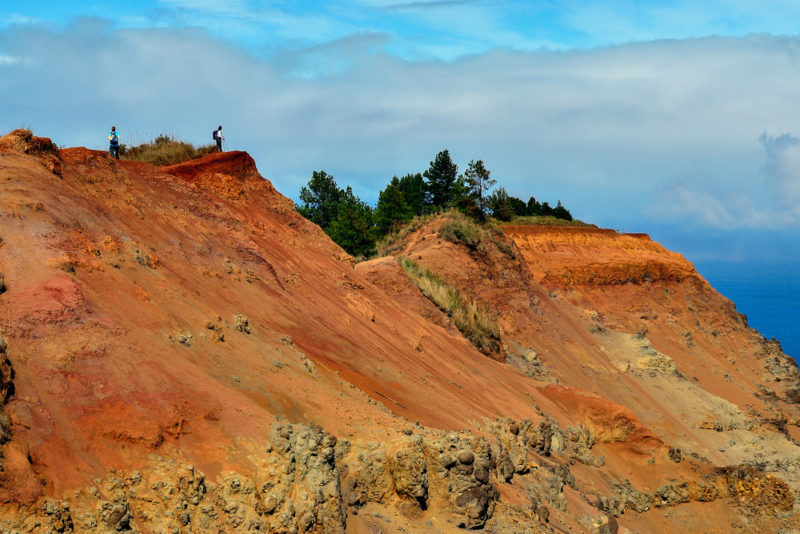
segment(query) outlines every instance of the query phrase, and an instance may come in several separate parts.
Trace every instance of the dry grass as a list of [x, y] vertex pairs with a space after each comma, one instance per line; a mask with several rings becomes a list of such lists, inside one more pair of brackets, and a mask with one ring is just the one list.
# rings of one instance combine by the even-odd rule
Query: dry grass
[[499, 350], [500, 331], [496, 319], [492, 313], [479, 305], [472, 299], [462, 294], [443, 279], [436, 275], [426, 268], [405, 257], [401, 257], [397, 259], [404, 271], [425, 296], [451, 317], [458, 330], [479, 350], [485, 353], [493, 353]]
[[416, 216], [409, 222], [393, 230], [376, 243], [376, 256], [381, 257], [390, 255], [402, 249], [406, 244], [406, 239], [409, 234], [417, 230], [432, 219], [433, 215], [424, 215], [422, 216]]
[[120, 158], [123, 159], [140, 161], [161, 166], [171, 165], [191, 160], [215, 151], [215, 145], [208, 145], [196, 148], [192, 144], [177, 140], [172, 136], [162, 134], [150, 142], [131, 147], [120, 145]]
[[480, 224], [456, 211], [450, 211], [445, 214], [447, 221], [442, 224], [439, 233], [439, 237], [453, 243], [461, 243], [471, 249], [485, 254], [489, 252], [489, 245], [493, 245], [513, 259], [516, 259], [516, 253], [513, 246], [503, 240], [503, 232], [492, 223]]
[[457, 212], [448, 212], [446, 215], [447, 219], [441, 226], [439, 232], [439, 237], [453, 243], [461, 243], [473, 250], [477, 250], [484, 253], [488, 252], [487, 246], [491, 241], [491, 234], [487, 228], [475, 222], [463, 215]]
[[583, 222], [577, 219], [571, 220], [560, 219], [553, 216], [539, 216], [536, 215], [532, 216], [515, 216], [512, 221], [506, 222], [498, 221], [498, 224], [503, 225], [547, 226], [569, 226], [592, 227], [596, 227], [596, 225]]

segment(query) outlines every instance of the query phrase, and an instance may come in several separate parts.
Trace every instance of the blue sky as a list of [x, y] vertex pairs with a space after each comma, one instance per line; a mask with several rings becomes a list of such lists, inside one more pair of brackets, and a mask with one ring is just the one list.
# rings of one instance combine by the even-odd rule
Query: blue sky
[[424, 1], [364, 0], [317, 2], [299, 1], [268, 2], [245, 0], [117, 0], [113, 2], [34, 1], [6, 3], [0, 16], [0, 26], [43, 23], [64, 26], [76, 18], [89, 16], [107, 19], [117, 28], [151, 28], [200, 27], [214, 37], [235, 42], [258, 54], [268, 55], [281, 50], [310, 48], [358, 34], [377, 34], [383, 36], [381, 50], [408, 59], [439, 59], [452, 60], [467, 54], [478, 54], [499, 47], [524, 51], [582, 49], [661, 39], [684, 39], [716, 35], [741, 37], [753, 33], [791, 35], [796, 31], [794, 22], [800, 13], [800, 5], [790, 1], [755, 2], [738, 0], [712, 0], [702, 3], [691, 1], [558, 0], [536, 2], [507, 0], [444, 0]]
[[386, 1], [280, 2], [183, 0], [91, 2], [33, 2], [4, 2], [0, 8], [0, 131], [26, 126], [62, 145], [104, 148], [104, 132], [114, 123], [127, 143], [141, 142], [165, 132], [199, 144], [210, 143], [210, 130], [223, 123], [229, 148], [248, 150], [277, 189], [294, 199], [315, 170], [324, 169], [372, 204], [393, 175], [423, 171], [439, 150], [447, 147], [462, 170], [470, 159], [483, 159], [495, 178], [514, 196], [564, 203], [578, 218], [616, 229], [646, 233], [695, 261], [797, 262], [800, 219], [800, 121], [797, 89], [800, 85], [799, 3], [786, 1], [541, 1]]

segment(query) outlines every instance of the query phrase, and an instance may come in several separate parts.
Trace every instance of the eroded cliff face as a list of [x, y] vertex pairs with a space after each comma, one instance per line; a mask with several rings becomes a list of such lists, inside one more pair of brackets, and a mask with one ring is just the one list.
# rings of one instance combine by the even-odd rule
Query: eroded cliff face
[[799, 384], [795, 363], [759, 334], [680, 257], [645, 238], [594, 229], [505, 227], [502, 246], [479, 250], [440, 239], [438, 219], [411, 233], [402, 251], [498, 314], [503, 349], [490, 359], [473, 348], [443, 314], [414, 287], [391, 256], [357, 265], [258, 174], [249, 155], [230, 151], [168, 168], [110, 159], [105, 153], [78, 148], [58, 150], [48, 141], [17, 130], [0, 141], [0, 532], [448, 532], [474, 528], [497, 533], [565, 531], [586, 532], [775, 532], [797, 528]]

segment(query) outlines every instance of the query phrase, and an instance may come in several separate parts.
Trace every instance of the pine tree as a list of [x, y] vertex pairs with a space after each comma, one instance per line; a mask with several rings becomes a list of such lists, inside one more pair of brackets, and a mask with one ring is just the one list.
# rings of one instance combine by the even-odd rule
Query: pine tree
[[573, 220], [571, 213], [563, 206], [560, 200], [559, 200], [556, 207], [552, 211], [553, 216], [557, 217], [557, 218], [566, 220], [571, 221]]
[[511, 198], [503, 187], [499, 187], [489, 196], [488, 203], [493, 217], [502, 221], [510, 221], [514, 215], [514, 210]]
[[411, 219], [414, 214], [412, 209], [406, 200], [405, 196], [402, 189], [401, 182], [397, 177], [394, 177], [384, 190], [379, 193], [379, 199], [374, 213], [377, 235], [385, 235], [396, 226]]
[[345, 190], [338, 187], [333, 176], [321, 171], [314, 171], [308, 185], [301, 188], [300, 197], [304, 204], [296, 208], [299, 213], [320, 226], [331, 239], [353, 256], [368, 256], [374, 252], [375, 244], [372, 209], [355, 195], [349, 185]]
[[402, 192], [406, 202], [411, 209], [413, 215], [421, 215], [429, 211], [429, 207], [426, 201], [426, 187], [425, 182], [421, 173], [409, 174], [399, 179], [399, 187]]
[[296, 208], [299, 213], [308, 219], [317, 224], [324, 230], [329, 227], [336, 216], [339, 204], [342, 199], [342, 191], [337, 185], [333, 176], [328, 174], [323, 170], [314, 171], [308, 185], [301, 188], [300, 198], [305, 204]]
[[481, 215], [485, 215], [487, 208], [487, 202], [486, 195], [488, 191], [497, 182], [490, 177], [490, 171], [486, 169], [482, 160], [469, 161], [468, 167], [463, 176], [463, 179], [469, 194], [473, 197]]
[[351, 255], [358, 257], [367, 257], [375, 252], [375, 238], [373, 230], [373, 213], [371, 207], [354, 195], [349, 185], [342, 193], [340, 202], [335, 218], [326, 232], [331, 238], [335, 242]]
[[444, 208], [452, 204], [453, 200], [453, 187], [456, 181], [458, 170], [457, 166], [451, 159], [448, 150], [444, 150], [438, 153], [434, 161], [431, 161], [429, 169], [424, 172], [424, 176], [427, 180], [426, 188], [429, 198], [429, 203], [435, 208]]
[[527, 203], [527, 211], [526, 215], [542, 215], [542, 206], [535, 198], [531, 196]]

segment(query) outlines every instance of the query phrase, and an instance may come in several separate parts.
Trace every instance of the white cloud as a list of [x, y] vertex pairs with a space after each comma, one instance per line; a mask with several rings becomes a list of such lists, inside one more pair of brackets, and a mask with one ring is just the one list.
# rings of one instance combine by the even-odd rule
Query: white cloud
[[767, 154], [767, 162], [763, 169], [768, 185], [775, 189], [778, 204], [800, 215], [800, 139], [789, 134], [784, 134], [773, 138], [765, 133], [759, 138]]
[[765, 132], [758, 138], [765, 152], [766, 163], [762, 166], [760, 175], [753, 175], [752, 182], [755, 186], [748, 195], [736, 185], [725, 191], [711, 191], [679, 185], [663, 191], [658, 201], [652, 205], [652, 212], [665, 219], [694, 221], [711, 228], [726, 229], [759, 229], [780, 230], [800, 225], [800, 139], [790, 134], [771, 136]]
[[678, 224], [691, 220], [709, 228], [726, 230], [753, 229], [779, 230], [797, 224], [800, 213], [794, 210], [771, 209], [769, 205], [757, 206], [751, 197], [742, 192], [730, 191], [719, 193], [693, 189], [683, 186], [676, 186], [661, 193], [658, 203], [651, 206], [652, 213]]
[[356, 3], [371, 7], [377, 7], [389, 9], [411, 10], [416, 9], [447, 8], [469, 4], [479, 4], [482, 0], [429, 0], [407, 1], [406, 2], [395, 0], [357, 0]]
[[[462, 167], [471, 159], [482, 158], [502, 186], [518, 196], [532, 195], [552, 203], [560, 199], [578, 218], [644, 232], [655, 216], [716, 228], [773, 228], [775, 224], [798, 224], [793, 209], [800, 201], [800, 187], [779, 173], [800, 163], [796, 142], [783, 147], [775, 138], [759, 145], [761, 132], [800, 132], [800, 117], [795, 113], [800, 39], [761, 36], [653, 42], [587, 51], [521, 52], [500, 49], [450, 62], [402, 60], [382, 52], [388, 36], [376, 33], [359, 34], [324, 45], [260, 60], [199, 30], [149, 29], [114, 30], [94, 20], [57, 32], [40, 27], [0, 31], [0, 51], [20, 62], [5, 64], [0, 82], [0, 130], [27, 124], [61, 144], [102, 147], [106, 128], [116, 123], [127, 140], [171, 132], [197, 144], [210, 142], [207, 130], [223, 123], [230, 146], [250, 151], [262, 171], [283, 193], [293, 197], [315, 170], [324, 169], [372, 203], [392, 175], [424, 170], [437, 151], [447, 147]], [[772, 182], [761, 174], [765, 146], [776, 152]], [[787, 202], [776, 215], [764, 191], [766, 183]], [[673, 211], [650, 210], [668, 190]]]
[[252, 11], [248, 5], [247, 0], [227, 0], [223, 1], [215, 0], [159, 0], [159, 2], [166, 7], [198, 11], [219, 15], [230, 16], [242, 16], [247, 14]]
[[17, 13], [11, 13], [9, 14], [0, 14], [0, 26], [15, 25], [28, 25], [37, 24], [43, 22], [43, 20], [39, 18], [21, 14]]

